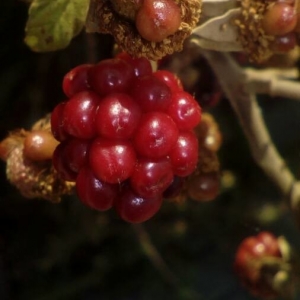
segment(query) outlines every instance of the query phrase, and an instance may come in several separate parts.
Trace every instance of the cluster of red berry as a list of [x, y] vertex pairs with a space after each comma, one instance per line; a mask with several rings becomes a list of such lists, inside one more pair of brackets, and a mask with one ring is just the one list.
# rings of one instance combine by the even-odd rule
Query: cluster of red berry
[[289, 51], [295, 47], [297, 43], [297, 35], [300, 31], [300, 22], [299, 15], [297, 12], [296, 1], [292, 0], [288, 0], [284, 1], [280, 1], [272, 3], [265, 14], [262, 21], [263, 28], [266, 32], [268, 34], [275, 36], [274, 51], [284, 52]]
[[92, 208], [103, 211], [114, 207], [123, 220], [134, 223], [146, 221], [158, 211], [162, 203], [163, 193], [172, 183], [175, 178], [188, 176], [196, 169], [198, 158], [198, 141], [193, 129], [201, 120], [201, 109], [195, 99], [183, 90], [179, 81], [172, 73], [160, 70], [153, 73], [150, 62], [144, 58], [133, 58], [122, 52], [116, 58], [104, 60], [95, 65], [81, 65], [73, 69], [64, 77], [63, 88], [68, 100], [57, 105], [51, 114], [51, 126], [54, 137], [60, 142], [53, 154], [53, 165], [65, 181], [76, 181], [76, 190], [81, 201]]
[[276, 277], [277, 270], [280, 270], [280, 263], [282, 260], [282, 256], [277, 238], [272, 233], [264, 231], [255, 236], [251, 236], [244, 239], [237, 249], [235, 260], [235, 270], [241, 281], [248, 290], [253, 294], [259, 297], [268, 298], [278, 297], [279, 291], [275, 288], [279, 286], [278, 284], [274, 286], [273, 282], [275, 275]]

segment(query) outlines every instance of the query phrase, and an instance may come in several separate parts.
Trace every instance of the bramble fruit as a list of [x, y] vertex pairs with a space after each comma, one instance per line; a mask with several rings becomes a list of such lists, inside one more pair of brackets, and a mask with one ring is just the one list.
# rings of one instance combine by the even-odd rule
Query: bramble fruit
[[196, 169], [198, 157], [198, 140], [193, 130], [201, 119], [201, 109], [194, 98], [183, 90], [179, 80], [168, 71], [153, 72], [149, 61], [144, 58], [133, 58], [122, 52], [114, 59], [107, 59], [95, 65], [82, 65], [72, 70], [63, 78], [63, 89], [69, 99], [59, 104], [54, 108], [51, 118], [51, 126], [53, 135], [60, 143], [56, 148], [53, 155], [53, 166], [64, 180], [76, 182], [77, 194], [84, 204], [101, 211], [114, 207], [123, 220], [134, 223], [146, 221], [154, 215], [161, 206], [164, 192], [170, 187], [166, 195], [173, 194], [175, 178], [181, 177], [180, 182]]
[[249, 290], [254, 295], [266, 298], [270, 298], [278, 296], [278, 292], [272, 287], [270, 274], [268, 273], [268, 269], [272, 270], [274, 276], [276, 268], [278, 268], [279, 262], [281, 258], [281, 254], [277, 238], [273, 234], [264, 231], [255, 236], [248, 237], [242, 241], [237, 250], [235, 258], [234, 267], [236, 273], [241, 281]]

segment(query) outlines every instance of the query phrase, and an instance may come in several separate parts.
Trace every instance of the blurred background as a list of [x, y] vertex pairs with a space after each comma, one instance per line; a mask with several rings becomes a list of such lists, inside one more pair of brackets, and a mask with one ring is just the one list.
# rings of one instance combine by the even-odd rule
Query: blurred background
[[[167, 299], [244, 300], [256, 299], [242, 287], [233, 272], [233, 264], [236, 248], [245, 237], [256, 234], [262, 230], [269, 230], [277, 236], [284, 235], [296, 250], [300, 250], [300, 235], [296, 223], [276, 188], [253, 162], [245, 139], [228, 101], [222, 96], [217, 100], [211, 100], [215, 93], [217, 84], [213, 80], [213, 76], [203, 60], [199, 58], [193, 67], [199, 70], [197, 85], [190, 86], [205, 110], [214, 115], [222, 132], [223, 142], [219, 154], [222, 170], [224, 185], [219, 195], [214, 201], [203, 203], [190, 200], [180, 204], [165, 202], [157, 215], [142, 225], [133, 225], [123, 222], [113, 211], [100, 213], [83, 206], [75, 196], [65, 197], [60, 204], [52, 204], [46, 201], [24, 199], [6, 179], [4, 161], [0, 165], [0, 300], [88, 300], [105, 299], [134, 300]], [[63, 75], [76, 65], [111, 57], [113, 50], [113, 41], [110, 36], [81, 34], [75, 38], [67, 49], [51, 53], [33, 53], [23, 42], [28, 7], [25, 2], [14, 0], [1, 0], [0, 7], [0, 139], [5, 138], [9, 131], [19, 128], [29, 129], [34, 122], [48, 113], [64, 98], [61, 86]], [[270, 99], [262, 97], [260, 101], [266, 122], [276, 145], [296, 176], [300, 176], [300, 102], [284, 99]]]

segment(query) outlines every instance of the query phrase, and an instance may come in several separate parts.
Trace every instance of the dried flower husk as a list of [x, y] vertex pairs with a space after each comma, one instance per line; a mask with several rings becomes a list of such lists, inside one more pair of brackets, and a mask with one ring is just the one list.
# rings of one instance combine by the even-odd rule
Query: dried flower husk
[[275, 1], [273, 0], [241, 0], [241, 8], [242, 12], [240, 18], [234, 21], [239, 30], [239, 40], [248, 56], [250, 61], [261, 63], [271, 57], [274, 53], [272, 49], [272, 45], [275, 39], [273, 35], [266, 34], [262, 26], [262, 22], [264, 15], [268, 9]]
[[116, 42], [122, 51], [125, 51], [129, 54], [136, 57], [144, 56], [151, 60], [158, 60], [166, 55], [171, 54], [176, 51], [181, 51], [183, 48], [183, 42], [191, 33], [192, 29], [196, 26], [199, 20], [201, 11], [201, 0], [174, 0], [180, 7], [182, 20], [179, 28], [175, 34], [169, 36], [160, 42], [151, 42], [144, 39], [140, 36], [133, 22], [121, 16], [115, 12], [112, 5], [109, 0], [104, 0], [100, 1], [96, 0], [91, 0], [86, 25], [87, 32], [95, 32], [113, 35]]
[[[182, 191], [179, 195], [169, 200], [174, 201], [172, 202], [182, 203], [190, 197], [191, 198], [189, 191], [189, 186], [198, 180], [197, 179], [203, 175], [209, 175], [215, 176], [217, 185], [220, 185], [220, 164], [217, 152], [221, 146], [222, 136], [217, 123], [212, 115], [208, 113], [203, 113], [201, 122], [195, 129], [196, 134], [198, 138], [199, 144], [198, 163], [196, 168], [194, 172], [186, 178]], [[212, 138], [216, 140], [216, 142], [212, 144], [207, 142], [207, 138]], [[202, 199], [192, 199], [195, 200], [202, 201]]]
[[[47, 200], [56, 203], [60, 202], [63, 195], [69, 194], [73, 193], [75, 183], [63, 181], [53, 167], [51, 160], [39, 161], [33, 161], [24, 156], [24, 142], [25, 138], [30, 131], [20, 129], [10, 133], [8, 137], [3, 140], [0, 144], [0, 151], [1, 157], [6, 163], [6, 175], [11, 184], [15, 186], [24, 197], [30, 199], [37, 198]], [[32, 129], [35, 130], [39, 129], [42, 130], [50, 131], [49, 115], [47, 117], [40, 120], [33, 125]]]

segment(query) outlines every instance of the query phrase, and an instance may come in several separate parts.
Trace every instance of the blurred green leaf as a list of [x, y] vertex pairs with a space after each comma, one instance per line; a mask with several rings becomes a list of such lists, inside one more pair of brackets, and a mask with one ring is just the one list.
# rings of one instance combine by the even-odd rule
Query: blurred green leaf
[[25, 42], [33, 51], [40, 52], [54, 51], [67, 47], [73, 37], [80, 33], [84, 25], [88, 8], [89, 0], [33, 0], [29, 9], [29, 16], [25, 30], [26, 34], [25, 38]]

